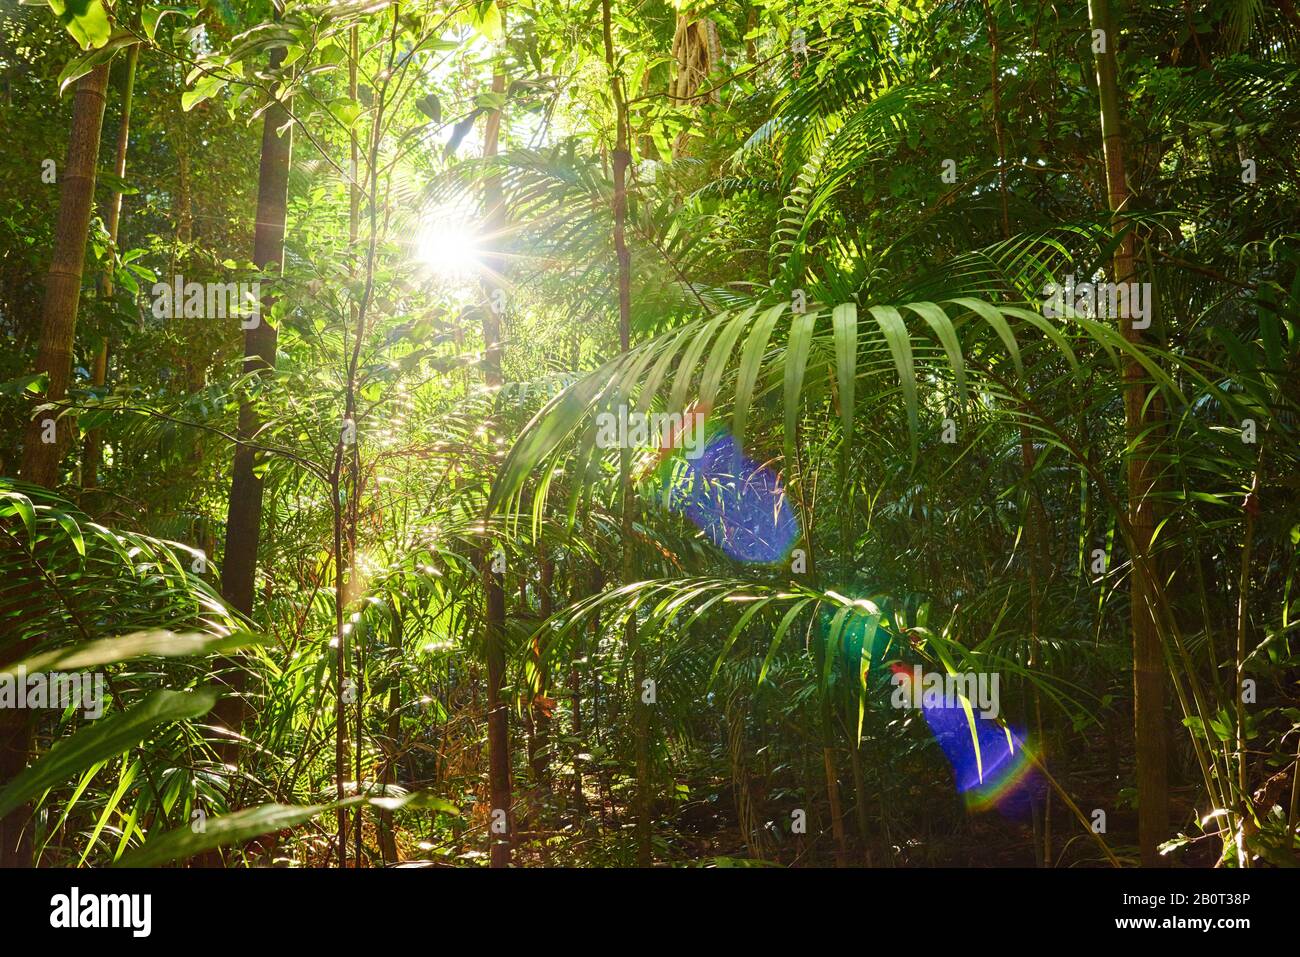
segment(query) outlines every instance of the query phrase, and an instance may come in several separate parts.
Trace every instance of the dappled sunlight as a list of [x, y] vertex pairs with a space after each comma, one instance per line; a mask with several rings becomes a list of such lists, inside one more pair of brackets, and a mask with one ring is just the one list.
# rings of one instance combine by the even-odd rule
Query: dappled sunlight
[[[167, 886], [191, 868], [663, 867], [888, 868], [865, 898], [965, 904], [970, 884], [994, 889], [1019, 933], [1024, 890], [989, 879], [918, 894], [893, 867], [997, 866], [1076, 870], [1169, 862], [1203, 876], [1294, 865], [1300, 834], [1296, 622], [1300, 574], [1300, 203], [1300, 17], [1289, 2], [953, 2], [361, 0], [182, 4], [33, 1], [0, 5], [0, 192], [0, 858], [0, 866], [159, 868]], [[360, 895], [352, 922], [383, 945], [401, 907]], [[280, 895], [215, 888], [214, 900], [308, 913]], [[592, 901], [579, 894], [535, 929], [551, 935]], [[192, 924], [187, 909], [160, 899], [159, 924]]]

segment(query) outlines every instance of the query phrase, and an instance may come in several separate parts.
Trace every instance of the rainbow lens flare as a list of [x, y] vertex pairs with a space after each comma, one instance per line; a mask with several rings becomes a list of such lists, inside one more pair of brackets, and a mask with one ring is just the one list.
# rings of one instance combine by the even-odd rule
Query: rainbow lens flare
[[[1041, 795], [1046, 784], [1034, 768], [1033, 757], [1023, 735], [982, 714], [975, 705], [969, 712], [959, 702], [953, 705], [926, 703], [923, 696], [917, 695], [923, 715], [934, 737], [953, 769], [957, 791], [964, 795], [967, 807], [975, 812], [996, 809], [1005, 816], [1019, 818], [1029, 813], [1033, 804]], [[893, 673], [905, 676], [905, 688], [913, 682], [911, 669], [896, 663], [892, 667]]]

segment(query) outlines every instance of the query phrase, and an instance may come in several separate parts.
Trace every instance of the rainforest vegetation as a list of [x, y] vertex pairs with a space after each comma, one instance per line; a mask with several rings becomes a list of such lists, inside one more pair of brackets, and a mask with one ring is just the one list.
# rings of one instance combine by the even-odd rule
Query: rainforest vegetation
[[188, 0], [3, 0], [0, 35], [0, 862], [10, 866], [365, 867], [1279, 867], [1300, 864], [1300, 484], [1300, 13], [1290, 0]]

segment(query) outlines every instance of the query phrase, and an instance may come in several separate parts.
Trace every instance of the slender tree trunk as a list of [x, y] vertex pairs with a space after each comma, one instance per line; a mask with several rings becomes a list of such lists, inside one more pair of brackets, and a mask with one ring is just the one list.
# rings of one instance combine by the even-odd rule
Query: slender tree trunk
[[176, 236], [177, 242], [189, 244], [193, 238], [193, 224], [190, 145], [188, 137], [184, 132], [184, 119], [178, 119], [182, 132], [178, 138], [177, 157]]
[[[254, 450], [240, 443], [234, 450], [221, 575], [221, 592], [224, 599], [242, 614], [252, 617], [255, 594], [255, 575], [262, 513], [263, 481], [255, 470], [256, 460]], [[253, 261], [265, 275], [282, 272], [289, 175], [292, 152], [292, 128], [277, 132], [290, 121], [285, 107], [275, 102], [264, 112]], [[264, 319], [244, 332], [244, 373], [266, 374], [275, 368], [277, 337], [276, 329]], [[219, 663], [227, 673], [228, 690], [213, 712], [217, 722], [236, 734], [242, 729], [244, 718], [244, 674], [236, 660], [222, 658]], [[246, 399], [239, 404], [238, 435], [241, 442], [254, 441], [262, 424], [256, 403]], [[229, 740], [221, 747], [223, 759], [232, 764], [239, 753], [236, 741]], [[262, 291], [261, 316], [268, 316], [276, 298], [269, 290]], [[283, 58], [283, 49], [271, 52], [270, 67], [274, 72]]]
[[[134, 44], [128, 49], [113, 172], [119, 181], [125, 178], [126, 173], [133, 94], [140, 44]], [[98, 484], [98, 470], [102, 455], [102, 435], [99, 428], [88, 430], [83, 447], [82, 490], [95, 489]], [[115, 190], [110, 201], [107, 228], [114, 255], [116, 255], [121, 213], [123, 204], [123, 193]], [[95, 356], [92, 369], [92, 383], [99, 388], [106, 384], [108, 357], [108, 341], [106, 336]], [[101, 296], [111, 301], [114, 289], [112, 263], [102, 278]]]
[[[178, 98], [175, 111], [171, 118], [172, 127], [168, 132], [173, 144], [177, 162], [176, 190], [172, 211], [175, 222], [174, 241], [169, 259], [169, 274], [175, 275], [178, 258], [187, 258], [182, 255], [182, 246], [188, 246], [193, 240], [193, 222], [191, 176], [191, 141], [188, 130], [188, 116], [180, 106]], [[205, 386], [206, 370], [213, 355], [206, 349], [200, 353], [187, 356], [185, 362], [187, 391], [192, 395], [196, 394]], [[193, 451], [193, 460], [197, 469], [202, 463], [203, 450], [197, 444]], [[215, 555], [215, 537], [210, 546], [205, 548], [205, 554]]]
[[1247, 639], [1248, 635], [1252, 556], [1256, 516], [1258, 509], [1259, 469], [1257, 464], [1245, 505], [1245, 524], [1240, 562], [1233, 697], [1235, 701], [1235, 732], [1238, 803], [1237, 854], [1239, 868], [1248, 868], [1252, 866], [1251, 852], [1248, 843], [1256, 828], [1252, 819], [1251, 798], [1248, 786], [1248, 759], [1244, 693], [1245, 669], [1248, 653]]
[[833, 748], [828, 745], [823, 748], [824, 769], [832, 830], [835, 847], [835, 859], [836, 867], [842, 868], [847, 866], [847, 851], [842, 812]]
[[[569, 674], [569, 686], [572, 698], [572, 735], [575, 740], [574, 779], [573, 783], [574, 797], [574, 823], [577, 830], [583, 828], [587, 810], [584, 786], [583, 763], [577, 756], [577, 752], [586, 751], [584, 716], [582, 708], [582, 673], [575, 659]], [[589, 595], [595, 595], [603, 588], [604, 578], [602, 570], [594, 566], [591, 570]], [[597, 647], [601, 630], [600, 614], [598, 610], [591, 615], [590, 633], [593, 647]], [[573, 587], [573, 604], [583, 597], [576, 572]], [[598, 715], [594, 714], [596, 707], [596, 700], [593, 694], [593, 717], [598, 724]]]
[[838, 779], [838, 771], [834, 753], [833, 713], [828, 689], [823, 687], [821, 694], [821, 715], [824, 771], [833, 838], [835, 843], [835, 857], [836, 867], [842, 868], [848, 865], [847, 849]]
[[[35, 369], [48, 375], [46, 387], [38, 403], [63, 401], [71, 376], [73, 346], [95, 182], [109, 65], [103, 64], [81, 78], [76, 87], [67, 157], [63, 170], [57, 224], [44, 301], [40, 343]], [[71, 440], [71, 419], [63, 418], [53, 424], [55, 442], [43, 442], [47, 432], [46, 419], [54, 419], [53, 414], [41, 414], [26, 426], [21, 473], [27, 481], [53, 489], [58, 483], [61, 451], [67, 449]], [[29, 709], [0, 709], [0, 785], [7, 783], [26, 767], [33, 729]], [[31, 845], [26, 826], [29, 809], [24, 805], [0, 820], [0, 866], [21, 866], [30, 863]], [[0, 661], [20, 660], [28, 650], [24, 644], [11, 649]]]
[[[349, 685], [347, 677], [349, 634], [343, 623], [347, 606], [360, 595], [355, 570], [360, 501], [363, 490], [360, 473], [360, 434], [357, 430], [359, 369], [376, 287], [376, 265], [380, 239], [379, 203], [380, 147], [396, 56], [400, 6], [394, 4], [386, 65], [382, 69], [368, 147], [368, 237], [361, 300], [349, 308], [352, 327], [351, 350], [345, 376], [345, 408], [330, 474], [334, 527], [336, 687], [338, 692], [335, 705], [335, 790], [340, 803], [346, 794], [349, 748], [346, 704], [355, 703], [354, 785], [360, 794], [365, 670], [364, 636], [351, 636], [356, 652], [356, 680]], [[354, 252], [359, 226], [359, 200], [355, 170], [359, 147], [355, 136], [351, 138], [350, 235], [350, 252]], [[347, 865], [348, 810], [340, 805], [336, 813], [338, 867]], [[353, 28], [350, 38], [349, 92], [355, 92], [359, 53], [357, 29]], [[354, 867], [361, 867], [363, 849], [361, 808], [355, 809]], [[356, 275], [355, 255], [350, 257], [350, 274]]]
[[576, 662], [570, 666], [568, 678], [568, 689], [571, 702], [571, 727], [570, 732], [576, 743], [575, 750], [573, 784], [574, 818], [575, 825], [579, 824], [584, 811], [582, 762], [576, 757], [576, 752], [581, 746], [583, 731], [583, 719], [581, 699], [581, 676]]
[[[383, 781], [386, 796], [388, 787], [395, 783], [399, 754], [401, 727], [401, 671], [391, 679], [387, 703], [387, 722]], [[392, 811], [381, 809], [379, 813], [380, 826], [379, 837], [381, 856], [384, 863], [394, 863], [398, 861], [398, 856]], [[393, 661], [401, 663], [403, 651], [403, 625], [401, 605], [393, 600], [392, 605], [393, 622], [392, 627]]]
[[[1158, 846], [1168, 832], [1167, 744], [1164, 720], [1165, 667], [1153, 581], [1154, 561], [1150, 554], [1156, 523], [1153, 498], [1154, 476], [1148, 432], [1153, 417], [1146, 407], [1147, 389], [1144, 370], [1135, 360], [1126, 360], [1124, 371], [1126, 436], [1132, 450], [1127, 463], [1128, 495], [1128, 519], [1132, 530], [1131, 619], [1133, 642], [1134, 714], [1139, 815], [1139, 842], [1142, 866], [1159, 866]], [[1106, 0], [1088, 0], [1091, 30], [1101, 32], [1105, 42], [1095, 54], [1109, 205], [1113, 215], [1112, 230], [1124, 234], [1113, 258], [1114, 283], [1135, 281], [1135, 242], [1122, 217], [1129, 203], [1115, 49], [1120, 36], [1112, 21]], [[1130, 342], [1141, 343], [1145, 337], [1126, 315], [1122, 321], [1122, 333]]]
[[[532, 705], [532, 719], [534, 730], [533, 749], [529, 756], [535, 785], [540, 796], [547, 792], [549, 780], [549, 756], [550, 718], [547, 705], [540, 698], [549, 698], [550, 686], [549, 675], [545, 670], [545, 657], [547, 649], [540, 643], [533, 648], [535, 666], [538, 674], [538, 689]], [[539, 613], [542, 621], [548, 620], [554, 612], [553, 587], [555, 564], [549, 559], [541, 556], [539, 593], [540, 603]]]
[[[339, 493], [343, 479], [344, 457], [352, 464], [356, 462], [358, 439], [355, 429], [355, 362], [349, 368], [343, 429], [353, 429], [350, 447], [341, 434], [337, 444], [332, 474], [332, 505], [334, 524], [336, 644], [335, 669], [339, 692], [335, 704], [335, 776], [336, 800], [344, 800], [348, 760], [348, 743], [346, 723], [347, 636], [343, 629], [345, 609], [349, 600], [347, 576], [355, 551], [355, 510], [359, 491], [355, 477], [355, 469], [350, 470], [351, 486], [346, 495], [349, 518], [348, 535], [344, 534], [344, 516]], [[360, 146], [355, 128], [349, 132], [349, 276], [356, 281], [361, 191], [358, 183]], [[351, 101], [358, 99], [359, 30], [355, 25], [349, 32], [348, 92]], [[340, 806], [336, 812], [336, 836], [340, 868], [346, 866], [349, 810]], [[363, 336], [359, 303], [352, 296], [349, 306], [350, 328], [357, 330], [354, 351], [359, 350]], [[361, 812], [357, 810], [356, 867], [361, 865]], [[377, 200], [377, 177], [372, 169], [371, 209]], [[380, 129], [377, 118], [372, 131], [372, 143], [377, 145]], [[358, 712], [357, 758], [360, 759], [360, 716]], [[353, 689], [360, 703], [359, 689]], [[360, 785], [359, 770], [355, 781]]]
[[[630, 253], [626, 241], [627, 173], [631, 161], [628, 112], [622, 75], [617, 65], [613, 43], [611, 0], [602, 0], [602, 25], [606, 65], [616, 112], [616, 139], [612, 160], [613, 182], [613, 237], [617, 260], [620, 349], [625, 353], [630, 350]], [[635, 814], [636, 824], [637, 866], [648, 867], [653, 864], [651, 773], [649, 743], [650, 706], [646, 699], [647, 667], [645, 649], [637, 640], [635, 615], [629, 615], [625, 627], [626, 646], [633, 649], [633, 715], [637, 789]], [[624, 448], [620, 450], [620, 481], [622, 492], [622, 577], [625, 584], [634, 580], [636, 564], [633, 536], [636, 503], [631, 478], [630, 449]]]
[[[1025, 551], [1028, 558], [1030, 652], [1028, 662], [1030, 671], [1038, 669], [1041, 646], [1040, 615], [1041, 586], [1038, 569], [1049, 570], [1051, 566], [1047, 548], [1044, 510], [1033, 485], [1033, 476], [1036, 466], [1036, 455], [1028, 428], [1021, 428], [1022, 475], [1025, 481], [1027, 506]], [[1045, 791], [1041, 811], [1037, 802], [1033, 803], [1033, 818], [1035, 835], [1038, 839], [1034, 861], [1044, 867], [1052, 867], [1051, 792]], [[1040, 693], [1036, 685], [1033, 689], [1033, 703], [1039, 761], [1046, 767], [1047, 753]]]
[[[482, 572], [485, 596], [485, 623], [484, 644], [488, 682], [488, 735], [490, 818], [489, 823], [490, 867], [510, 867], [514, 839], [509, 722], [508, 708], [504, 699], [506, 614], [504, 575], [494, 569], [493, 549], [484, 549]], [[482, 325], [485, 344], [484, 381], [495, 395], [503, 383], [501, 359], [501, 322], [497, 310], [503, 294], [504, 256], [495, 254], [485, 257], [483, 283], [486, 302], [482, 310]], [[502, 179], [494, 173], [485, 183], [485, 221], [491, 242], [500, 242], [505, 216]], [[498, 154], [502, 114], [499, 108], [488, 113], [485, 127], [483, 156], [490, 159]], [[504, 73], [494, 72], [491, 91], [502, 95], [507, 88]], [[495, 834], [491, 828], [504, 815], [505, 835]], [[505, 11], [502, 7], [503, 33], [505, 29]]]
[[990, 45], [991, 57], [991, 73], [990, 86], [992, 98], [992, 114], [999, 162], [998, 171], [1002, 229], [1004, 240], [1010, 236], [1010, 228], [1008, 193], [1006, 179], [1006, 149], [1001, 104], [1001, 83], [999, 62], [1000, 56], [1000, 43], [995, 16], [987, 0], [983, 4]]
[[860, 752], [860, 744], [851, 734], [849, 743], [850, 767], [854, 785], [855, 816], [865, 864], [869, 867], [873, 865], [871, 848], [872, 842], [866, 804], [866, 780]]

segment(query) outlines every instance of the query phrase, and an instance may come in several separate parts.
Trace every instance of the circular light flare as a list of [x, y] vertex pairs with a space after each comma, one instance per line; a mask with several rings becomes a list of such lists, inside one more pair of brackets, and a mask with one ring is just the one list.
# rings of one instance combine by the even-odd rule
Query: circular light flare
[[480, 245], [481, 238], [474, 222], [461, 211], [453, 209], [438, 209], [425, 216], [415, 238], [415, 259], [429, 269], [434, 275], [447, 280], [465, 280], [480, 272], [484, 266]]

